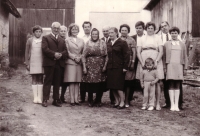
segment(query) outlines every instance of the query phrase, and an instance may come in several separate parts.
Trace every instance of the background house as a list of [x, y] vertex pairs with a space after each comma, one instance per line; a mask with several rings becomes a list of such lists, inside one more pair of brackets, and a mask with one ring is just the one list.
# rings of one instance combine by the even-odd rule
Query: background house
[[0, 3], [0, 55], [3, 51], [3, 53], [8, 53], [8, 49], [9, 37], [9, 13], [11, 13], [13, 18], [20, 18], [20, 14], [19, 13], [13, 4], [8, 0], [1, 0]]
[[[161, 21], [168, 21], [171, 27], [172, 26], [176, 26], [180, 28], [182, 39], [186, 40], [186, 44], [189, 50], [189, 59], [190, 65], [196, 65], [200, 66], [200, 14], [200, 0], [151, 0], [144, 9], [151, 11], [151, 21], [155, 23], [158, 27]], [[194, 47], [192, 48], [189, 47]]]

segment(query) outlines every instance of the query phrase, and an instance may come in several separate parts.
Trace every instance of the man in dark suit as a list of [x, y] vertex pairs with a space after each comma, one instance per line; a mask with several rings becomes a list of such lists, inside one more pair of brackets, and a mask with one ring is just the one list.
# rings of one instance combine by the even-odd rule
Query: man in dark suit
[[53, 22], [51, 28], [52, 31], [50, 35], [43, 36], [42, 41], [43, 61], [44, 72], [45, 78], [44, 77], [43, 96], [43, 101], [42, 105], [43, 107], [47, 107], [47, 100], [49, 100], [51, 85], [53, 85], [53, 103], [51, 103], [55, 106], [60, 107], [62, 106], [59, 100], [59, 90], [62, 80], [62, 76], [64, 73], [65, 59], [68, 55], [68, 54], [64, 39], [63, 39], [59, 36], [60, 26], [61, 26], [59, 22]]
[[[144, 32], [145, 26], [144, 22], [140, 21], [139, 21], [135, 24], [136, 34], [137, 35], [130, 36], [136, 41], [136, 45], [137, 47], [137, 42], [139, 39], [140, 38], [144, 35], [145, 35]], [[142, 90], [141, 86], [140, 85], [140, 81], [135, 79], [134, 81], [133, 79], [133, 85], [131, 89], [130, 90], [129, 101], [133, 100], [133, 95], [135, 90], [137, 89]], [[138, 63], [138, 59], [137, 56], [135, 62], [134, 66], [135, 70], [134, 68], [135, 75], [136, 73]]]

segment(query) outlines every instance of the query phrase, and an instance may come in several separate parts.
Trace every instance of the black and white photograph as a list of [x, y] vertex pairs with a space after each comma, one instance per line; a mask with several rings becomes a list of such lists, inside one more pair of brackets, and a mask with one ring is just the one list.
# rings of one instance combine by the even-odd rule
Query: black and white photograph
[[200, 12], [200, 0], [0, 0], [0, 136], [200, 136]]

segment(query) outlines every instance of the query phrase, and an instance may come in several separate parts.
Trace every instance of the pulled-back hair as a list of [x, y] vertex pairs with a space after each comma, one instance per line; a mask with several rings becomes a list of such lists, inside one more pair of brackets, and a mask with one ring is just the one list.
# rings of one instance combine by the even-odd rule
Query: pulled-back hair
[[33, 34], [36, 30], [41, 30], [41, 32], [43, 32], [42, 27], [38, 25], [35, 25], [32, 29]]
[[115, 27], [110, 27], [109, 31], [110, 30], [114, 30], [115, 33], [117, 33], [117, 37], [119, 37], [118, 33], [118, 29]]
[[124, 26], [125, 27], [128, 29], [128, 33], [130, 33], [130, 26], [126, 24], [122, 24], [120, 27], [119, 31], [121, 34], [121, 30]]
[[176, 31], [179, 35], [180, 33], [180, 29], [179, 28], [174, 26], [175, 27], [171, 27], [169, 31], [170, 35], [172, 33], [170, 32], [175, 32]]

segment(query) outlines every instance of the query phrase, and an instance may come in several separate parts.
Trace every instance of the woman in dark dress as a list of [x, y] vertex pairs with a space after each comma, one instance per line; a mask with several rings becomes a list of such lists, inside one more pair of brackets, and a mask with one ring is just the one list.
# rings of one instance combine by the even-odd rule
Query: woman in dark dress
[[107, 44], [108, 57], [107, 72], [107, 88], [111, 90], [113, 92], [115, 99], [115, 103], [114, 107], [119, 109], [123, 109], [124, 107], [124, 94], [122, 90], [124, 89], [125, 76], [125, 72], [127, 71], [130, 58], [130, 54], [128, 46], [126, 41], [122, 40], [123, 39], [118, 38], [118, 29], [114, 27], [111, 27], [109, 31], [109, 35], [111, 40], [112, 41]]
[[95, 28], [93, 28], [91, 32], [91, 38], [85, 45], [82, 57], [83, 66], [83, 70], [84, 76], [83, 74], [82, 80], [85, 84], [85, 88], [88, 93], [88, 99], [90, 108], [91, 107], [94, 105], [93, 100], [93, 93], [96, 93], [96, 105], [97, 107], [101, 107], [101, 99], [104, 91], [106, 91], [106, 73], [105, 73], [107, 62], [107, 50], [106, 43], [102, 40], [99, 39], [99, 31]]

